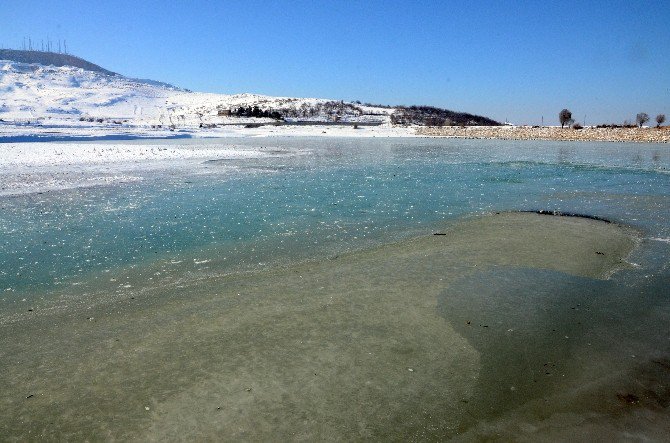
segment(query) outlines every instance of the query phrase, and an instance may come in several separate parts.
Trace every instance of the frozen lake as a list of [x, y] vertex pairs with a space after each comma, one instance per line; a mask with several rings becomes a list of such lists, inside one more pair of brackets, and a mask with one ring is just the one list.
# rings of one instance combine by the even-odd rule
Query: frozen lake
[[[53, 438], [164, 438], [170, 429], [192, 438], [268, 438], [275, 429], [283, 438], [403, 438], [568, 436], [587, 427], [597, 433], [637, 432], [645, 427], [635, 413], [646, 411], [650, 439], [664, 428], [670, 394], [657, 386], [670, 380], [670, 299], [670, 151], [666, 145], [445, 139], [250, 138], [232, 140], [155, 140], [78, 143], [0, 143], [0, 361], [1, 405], [0, 435], [21, 439], [37, 435]], [[613, 222], [512, 213], [538, 210], [593, 215]]]

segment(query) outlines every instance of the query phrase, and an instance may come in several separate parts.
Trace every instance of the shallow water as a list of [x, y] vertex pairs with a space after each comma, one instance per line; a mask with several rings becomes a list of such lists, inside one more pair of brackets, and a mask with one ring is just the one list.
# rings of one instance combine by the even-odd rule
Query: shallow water
[[[667, 298], [670, 226], [670, 150], [665, 145], [644, 145], [413, 139], [255, 139], [234, 141], [243, 148], [261, 148], [274, 155], [264, 158], [122, 165], [111, 168], [138, 178], [108, 186], [86, 186], [87, 180], [110, 174], [104, 167], [72, 168], [74, 189], [41, 188], [0, 198], [0, 329], [3, 394], [0, 433], [9, 438], [44, 437], [115, 438], [213, 437], [266, 438], [273, 433], [288, 438], [516, 438], [551, 434], [559, 422], [563, 428], [637, 430], [641, 422], [629, 417], [642, 410], [667, 418], [667, 398], [648, 379], [649, 368], [669, 357], [670, 305]], [[498, 226], [479, 215], [538, 208], [590, 214], [616, 221], [616, 226], [587, 221], [555, 225], [547, 215]], [[632, 384], [644, 378], [649, 401], [625, 402]], [[29, 172], [41, 183], [62, 172], [45, 168]], [[218, 140], [178, 140], [165, 144], [220, 145]], [[579, 396], [584, 383], [594, 399], [590, 404]], [[555, 418], [567, 413], [577, 417], [570, 426]], [[625, 243], [629, 235], [637, 246], [629, 257]], [[412, 238], [438, 232], [448, 235]]]
[[[419, 233], [442, 221], [489, 211], [543, 209], [590, 213], [647, 229], [650, 236], [669, 239], [670, 197], [669, 193], [670, 155], [666, 146], [643, 145], [453, 140], [262, 139], [234, 141], [241, 148], [260, 148], [276, 156], [268, 158], [192, 161], [125, 165], [137, 180], [111, 186], [84, 186], [112, 172], [124, 171], [124, 165], [65, 168], [66, 174], [79, 177], [70, 184], [78, 188], [3, 197], [0, 201], [0, 253], [2, 288], [10, 302], [15, 291], [49, 289], [57, 285], [77, 283], [88, 274], [161, 258], [179, 262], [183, 253], [198, 261], [212, 258], [189, 256], [213, 248], [224, 248], [227, 264], [232, 269], [270, 262], [312, 258], [383, 243]], [[63, 168], [31, 170], [43, 183], [54, 174], [64, 174]], [[217, 145], [219, 141], [191, 140], [191, 147]], [[162, 143], [184, 144], [175, 140]]]

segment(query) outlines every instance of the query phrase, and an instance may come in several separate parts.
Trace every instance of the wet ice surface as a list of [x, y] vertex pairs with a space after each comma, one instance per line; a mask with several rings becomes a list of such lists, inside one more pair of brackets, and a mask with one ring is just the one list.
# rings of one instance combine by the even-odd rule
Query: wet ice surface
[[[437, 222], [488, 211], [542, 209], [588, 213], [651, 229], [648, 235], [661, 239], [670, 237], [668, 226], [668, 151], [664, 146], [605, 144], [533, 143], [445, 140], [374, 140], [264, 139], [239, 142], [227, 147], [222, 141], [195, 140], [187, 147], [191, 154], [178, 161], [152, 160], [90, 165], [85, 161], [68, 167], [61, 165], [4, 170], [2, 182], [32, 183], [52, 180], [51, 185], [66, 189], [7, 196], [0, 199], [0, 262], [5, 264], [0, 271], [5, 300], [12, 300], [14, 291], [28, 290], [30, 296], [61, 284], [73, 284], [92, 273], [102, 279], [102, 272], [157, 259], [179, 261], [182, 254], [195, 261], [211, 259], [205, 251], [213, 250], [220, 269], [261, 266], [276, 262], [316, 257], [387, 242], [428, 230]], [[118, 142], [109, 143], [110, 150], [161, 149], [155, 142], [137, 141], [120, 148]], [[80, 146], [88, 152], [107, 150], [104, 143], [68, 145], [69, 152]], [[164, 141], [166, 151], [173, 152], [184, 146], [184, 141]], [[60, 149], [49, 144], [30, 144], [30, 149]], [[22, 177], [30, 171], [34, 180]]]
[[[562, 401], [553, 395], [587, 381], [581, 369], [609, 375], [607, 365], [616, 360], [620, 374], [628, 372], [635, 357], [652, 366], [667, 357], [668, 304], [667, 293], [670, 226], [670, 155], [666, 146], [609, 144], [443, 140], [260, 139], [239, 141], [231, 148], [221, 141], [193, 140], [187, 149], [238, 150], [263, 153], [252, 158], [209, 155], [193, 158], [33, 168], [35, 181], [64, 176], [67, 183], [0, 196], [0, 322], [8, 390], [2, 404], [14, 413], [0, 424], [18, 437], [29, 435], [19, 423], [33, 423], [43, 436], [93, 438], [109, 434], [107, 414], [117, 414], [127, 426], [117, 437], [161, 438], [178, 431], [211, 436], [260, 437], [282, 423], [283, 436], [323, 438], [339, 431], [352, 438], [452, 436], [463, 433], [480, 439], [502, 434], [516, 437], [526, 429], [554, 429], [546, 421], [562, 410], [534, 404], [550, 401], [586, 421], [584, 410], [604, 412], [576, 395]], [[459, 250], [443, 236], [451, 249], [428, 260], [422, 250], [388, 245], [418, 235], [443, 233], [455, 222], [488, 212], [545, 209], [597, 215], [641, 230], [641, 243], [610, 282], [582, 269], [611, 258], [605, 244], [574, 243], [588, 250], [588, 261], [554, 265], [543, 241], [488, 249], [485, 241], [472, 231]], [[625, 406], [618, 400], [644, 397], [622, 382], [602, 389], [603, 404]], [[350, 398], [360, 400], [360, 410], [339, 408]], [[665, 399], [647, 379], [648, 398]], [[112, 174], [132, 176], [132, 180], [103, 181]], [[82, 419], [94, 404], [93, 420]], [[404, 426], [387, 428], [405, 417]], [[4, 170], [3, 181], [17, 172]], [[165, 141], [167, 148], [185, 141]], [[476, 254], [466, 247], [478, 243]], [[309, 405], [305, 398], [322, 399]]]

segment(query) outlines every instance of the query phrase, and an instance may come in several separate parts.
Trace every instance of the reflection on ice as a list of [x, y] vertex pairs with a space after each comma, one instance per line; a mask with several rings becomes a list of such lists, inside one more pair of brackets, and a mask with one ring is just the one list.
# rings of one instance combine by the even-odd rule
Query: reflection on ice
[[[668, 398], [650, 382], [670, 354], [666, 335], [670, 309], [667, 300], [670, 221], [670, 153], [651, 145], [405, 139], [401, 140], [287, 139], [236, 141], [234, 147], [218, 140], [69, 144], [71, 164], [26, 161], [0, 167], [0, 383], [5, 414], [0, 418], [0, 435], [25, 439], [38, 434], [47, 439], [160, 439], [192, 431], [195, 438], [256, 438], [305, 436], [393, 439], [443, 438], [464, 432], [474, 439], [509, 437], [553, 428], [566, 409], [582, 423], [601, 413], [597, 426], [611, 430], [612, 411], [627, 417], [627, 399], [637, 399], [651, 418], [655, 400]], [[545, 210], [596, 215], [616, 223], [529, 214], [479, 215], [517, 210]], [[97, 163], [88, 158], [115, 147], [149, 158]], [[47, 158], [62, 146], [47, 143], [20, 149], [44, 148]], [[629, 224], [643, 233], [631, 258], [627, 257], [638, 231], [621, 227]], [[167, 152], [184, 154], [184, 158], [157, 158]], [[78, 164], [75, 152], [87, 153]]]
[[[306, 259], [354, 250], [423, 232], [436, 222], [473, 213], [502, 210], [545, 209], [588, 213], [647, 227], [655, 238], [670, 237], [667, 173], [670, 158], [653, 146], [631, 146], [610, 144], [548, 144], [539, 150], [533, 144], [495, 141], [430, 140], [292, 139], [263, 143], [237, 140], [234, 147], [218, 141], [174, 141], [156, 142], [41, 144], [15, 145], [21, 150], [34, 153], [27, 160], [43, 162], [31, 174], [2, 169], [2, 185], [14, 193], [19, 188], [44, 185], [27, 177], [53, 176], [59, 191], [2, 197], [0, 259], [3, 263], [3, 289], [46, 290], [58, 283], [106, 270], [158, 259], [181, 260], [182, 254], [213, 254], [212, 259], [225, 270], [251, 269], [264, 264]], [[100, 166], [82, 166], [92, 154], [108, 151], [182, 153], [184, 158], [177, 162], [120, 162]], [[50, 166], [37, 155], [38, 149], [53, 153], [68, 150], [71, 159], [81, 149], [83, 164]], [[630, 156], [645, 158], [643, 169], [623, 164]], [[236, 158], [221, 160], [221, 152], [235, 153]]]

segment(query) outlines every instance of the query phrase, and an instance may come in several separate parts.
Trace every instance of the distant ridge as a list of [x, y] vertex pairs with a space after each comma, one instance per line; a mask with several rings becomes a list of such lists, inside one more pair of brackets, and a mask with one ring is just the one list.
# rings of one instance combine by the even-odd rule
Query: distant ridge
[[105, 69], [97, 65], [75, 56], [67, 54], [42, 51], [37, 51], [5, 49], [0, 49], [0, 60], [8, 60], [23, 63], [34, 63], [41, 64], [46, 66], [51, 65], [59, 67], [64, 66], [71, 66], [108, 75], [116, 75], [116, 73]]
[[108, 70], [73, 55], [44, 51], [0, 49], [0, 60], [7, 60], [0, 68], [0, 119], [18, 121], [36, 121], [47, 118], [64, 122], [71, 121], [97, 123], [110, 122], [115, 125], [126, 123], [175, 129], [179, 127], [211, 128], [220, 125], [279, 123], [297, 125], [325, 124], [332, 125], [375, 125], [390, 124], [396, 126], [499, 126], [498, 122], [484, 116], [429, 106], [392, 106], [314, 98], [274, 97], [251, 94], [230, 95], [192, 92], [160, 81], [132, 78]]

